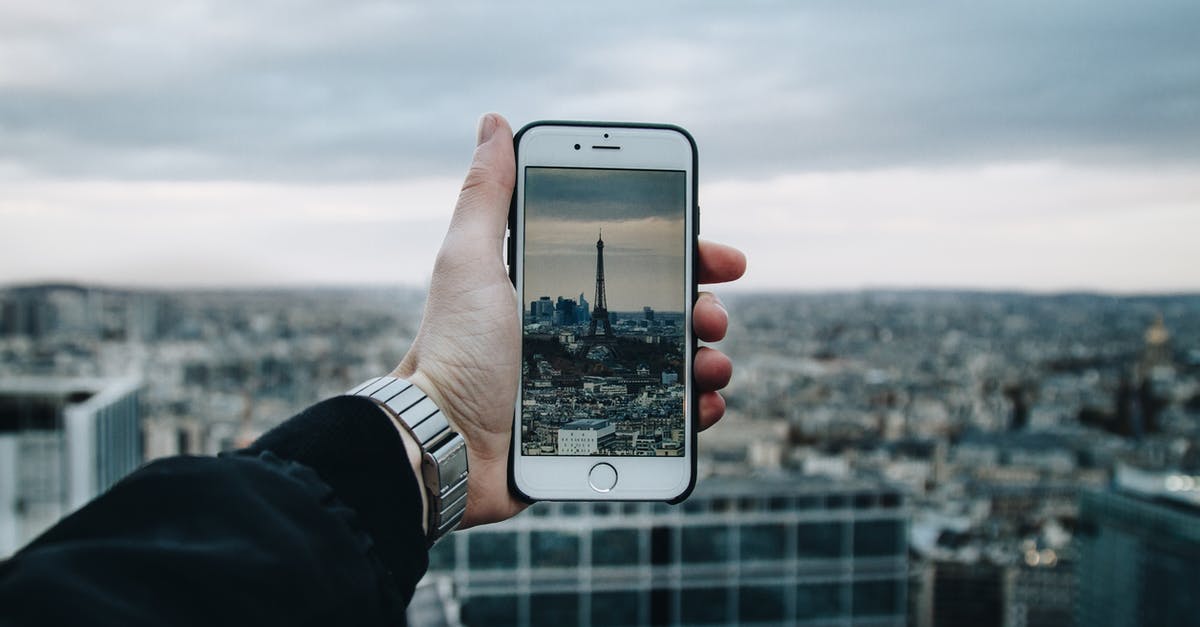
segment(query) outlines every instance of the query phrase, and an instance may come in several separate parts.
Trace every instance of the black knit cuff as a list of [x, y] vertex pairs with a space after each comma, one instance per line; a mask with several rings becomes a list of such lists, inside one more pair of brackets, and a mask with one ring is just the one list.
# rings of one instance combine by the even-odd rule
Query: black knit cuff
[[379, 558], [390, 573], [407, 603], [429, 564], [422, 518], [423, 510], [419, 484], [409, 462], [404, 444], [391, 418], [374, 402], [363, 397], [341, 396], [314, 405], [263, 435], [246, 452], [254, 454], [267, 450], [282, 458], [296, 461], [311, 468], [332, 487], [337, 497], [356, 512], [364, 528], [374, 541]]

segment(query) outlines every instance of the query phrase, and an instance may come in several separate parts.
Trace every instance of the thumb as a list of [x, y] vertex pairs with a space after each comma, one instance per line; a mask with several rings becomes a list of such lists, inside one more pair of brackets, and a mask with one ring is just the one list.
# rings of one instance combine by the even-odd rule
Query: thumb
[[511, 127], [503, 117], [494, 113], [487, 113], [480, 119], [477, 137], [478, 144], [468, 173], [461, 190], [450, 227], [452, 231], [472, 239], [476, 237], [502, 238], [506, 227], [510, 203], [515, 182], [515, 160]]

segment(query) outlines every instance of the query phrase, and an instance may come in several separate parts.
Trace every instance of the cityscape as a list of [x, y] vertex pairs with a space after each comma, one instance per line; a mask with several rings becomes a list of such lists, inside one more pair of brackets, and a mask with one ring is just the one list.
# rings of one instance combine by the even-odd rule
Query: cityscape
[[650, 305], [635, 313], [609, 311], [604, 263], [604, 241], [601, 233], [596, 242], [594, 305], [590, 305], [581, 291], [577, 300], [542, 296], [531, 302], [523, 317], [523, 348], [520, 437], [522, 454], [531, 455], [681, 456], [685, 453], [686, 432], [684, 410], [686, 404], [684, 312], [656, 312]]
[[[513, 453], [542, 466], [562, 454], [585, 466], [604, 455], [669, 456], [697, 463], [695, 488], [683, 502], [539, 501], [508, 520], [454, 532], [434, 544], [404, 621], [415, 627], [722, 625], [801, 627], [1200, 627], [1200, 36], [1200, 3], [641, 3], [622, 11], [607, 3], [118, 2], [0, 3], [0, 374], [0, 572], [27, 571], [10, 556], [146, 463], [171, 456], [213, 456], [244, 447], [303, 409], [391, 371], [415, 343], [431, 285], [455, 296], [432, 304], [439, 322], [470, 319], [455, 340], [495, 339], [476, 308], [510, 292], [473, 289], [505, 261], [521, 271], [503, 316], [525, 347], [505, 362], [515, 397]], [[688, 421], [722, 401], [691, 391], [693, 283], [707, 281], [729, 316], [725, 339], [710, 345], [732, 360], [722, 419], [698, 433]], [[176, 597], [143, 594], [120, 607], [138, 613], [230, 606], [270, 611], [260, 591], [298, 580], [288, 571], [275, 578], [191, 577]], [[683, 170], [635, 147], [606, 119], [672, 124], [686, 130], [694, 158]], [[545, 119], [594, 121], [571, 136], [520, 131]], [[367, 534], [352, 546], [387, 553], [387, 537]], [[45, 611], [80, 607], [71, 594], [46, 600]], [[75, 561], [107, 578], [112, 560]]]
[[[432, 549], [430, 569], [410, 610], [411, 624], [518, 625], [742, 624], [747, 625], [1189, 625], [1200, 612], [1193, 585], [1200, 575], [1200, 295], [1127, 296], [883, 290], [854, 292], [722, 294], [732, 319], [728, 338], [719, 345], [736, 363], [724, 420], [699, 437], [700, 480], [696, 493], [684, 503], [540, 503], [509, 521], [453, 534]], [[176, 454], [211, 454], [237, 447], [311, 403], [389, 370], [405, 353], [419, 322], [424, 293], [408, 288], [293, 290], [131, 290], [53, 283], [0, 289], [0, 560], [145, 460]], [[547, 391], [577, 375], [579, 392], [602, 398], [609, 373], [575, 373], [554, 355], [601, 352], [606, 343], [586, 343], [596, 302], [558, 296], [529, 302], [524, 325], [545, 343], [526, 359], [526, 375]], [[682, 314], [652, 310], [609, 312], [613, 338], [647, 345], [681, 335]], [[639, 361], [620, 373], [627, 393], [646, 400], [662, 396], [665, 381], [657, 363]], [[670, 434], [664, 423], [649, 440], [657, 450]]]

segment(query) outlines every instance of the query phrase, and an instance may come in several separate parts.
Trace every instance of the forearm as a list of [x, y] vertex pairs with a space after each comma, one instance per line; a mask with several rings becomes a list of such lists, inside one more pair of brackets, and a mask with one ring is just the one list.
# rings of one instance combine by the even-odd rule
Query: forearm
[[218, 458], [174, 458], [147, 465], [30, 544], [0, 568], [0, 624], [274, 624], [278, 623], [387, 624], [397, 622], [427, 564], [418, 485], [401, 439], [387, 417], [366, 399], [340, 398], [316, 405], [267, 434], [248, 450]]
[[419, 455], [414, 442], [407, 446], [394, 422], [372, 401], [366, 398], [342, 396], [318, 403], [267, 433], [241, 454], [254, 454], [265, 450], [313, 468], [325, 483], [330, 485], [339, 499], [351, 508], [376, 545], [381, 559], [407, 597], [427, 568], [427, 555], [424, 538], [423, 490], [418, 486]]

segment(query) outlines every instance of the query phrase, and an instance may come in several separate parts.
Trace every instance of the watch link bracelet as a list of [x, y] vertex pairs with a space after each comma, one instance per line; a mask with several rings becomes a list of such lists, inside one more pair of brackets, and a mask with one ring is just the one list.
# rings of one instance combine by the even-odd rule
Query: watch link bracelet
[[372, 379], [351, 389], [347, 394], [368, 397], [378, 404], [413, 436], [419, 444], [422, 452], [421, 472], [428, 499], [427, 537], [430, 548], [439, 539], [456, 528], [462, 519], [467, 503], [468, 458], [464, 440], [461, 435], [451, 429], [449, 423], [434, 402], [416, 386], [405, 380], [391, 376]]

